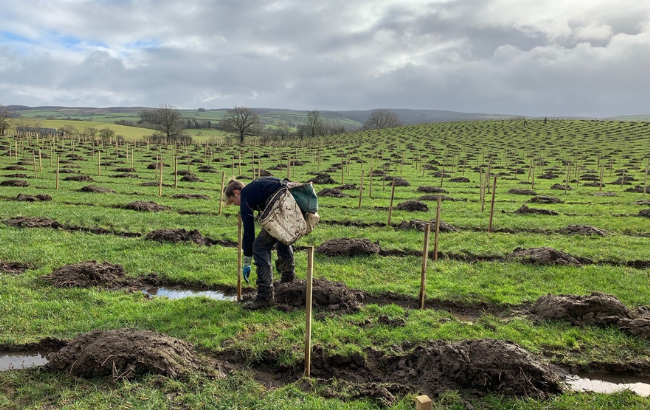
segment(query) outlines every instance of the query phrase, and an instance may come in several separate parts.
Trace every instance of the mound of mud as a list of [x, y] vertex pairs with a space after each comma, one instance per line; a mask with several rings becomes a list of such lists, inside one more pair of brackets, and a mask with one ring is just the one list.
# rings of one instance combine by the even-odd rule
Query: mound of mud
[[81, 192], [102, 193], [115, 193], [117, 192], [111, 189], [97, 186], [93, 185], [88, 185], [78, 190]]
[[537, 193], [535, 191], [526, 189], [517, 189], [513, 188], [508, 191], [508, 194], [523, 195], [537, 195]]
[[520, 248], [516, 248], [506, 259], [518, 261], [522, 263], [526, 263], [544, 265], [563, 265], [580, 266], [581, 264], [576, 258], [564, 252], [548, 247], [542, 247], [538, 248], [532, 248], [528, 249]]
[[[140, 184], [140, 186], [153, 186], [157, 187], [159, 186], [159, 182], [153, 181], [149, 181], [151, 182], [145, 182]], [[162, 186], [165, 187], [173, 187], [173, 185], [169, 184], [164, 184], [163, 182]]]
[[153, 170], [154, 169], [158, 169], [159, 167], [159, 163], [157, 162], [153, 163], [152, 163], [147, 166], [147, 169]]
[[172, 198], [179, 199], [193, 199], [210, 200], [210, 197], [206, 195], [200, 194], [176, 194], [172, 196]]
[[344, 194], [341, 190], [334, 188], [325, 188], [316, 194], [320, 197], [334, 197], [339, 198], [348, 197], [348, 195]]
[[631, 181], [635, 179], [628, 177], [624, 177], [626, 178], [619, 178], [616, 180], [611, 182], [610, 184], [615, 185], [632, 185], [632, 183], [628, 181]]
[[555, 211], [551, 210], [540, 209], [534, 208], [530, 208], [524, 204], [518, 209], [513, 213], [520, 214], [532, 214], [553, 215], [559, 215], [559, 213]]
[[636, 214], [641, 217], [650, 217], [650, 209], [645, 209], [638, 212], [640, 213]]
[[448, 180], [448, 182], [465, 183], [470, 182], [469, 178], [463, 177], [456, 177]]
[[607, 231], [588, 225], [570, 225], [566, 227], [559, 230], [558, 232], [562, 234], [569, 235], [585, 235], [589, 236], [592, 235], [596, 235], [604, 237], [607, 235]]
[[130, 178], [139, 179], [140, 177], [136, 174], [127, 173], [124, 173], [120, 174], [116, 174], [111, 176], [111, 177], [116, 178]]
[[593, 196], [606, 197], [616, 197], [619, 195], [614, 192], [597, 192], [593, 194]]
[[400, 203], [393, 209], [398, 210], [400, 210], [412, 212], [428, 212], [428, 207], [425, 203], [418, 201], [407, 201]]
[[334, 189], [341, 190], [357, 190], [358, 192], [359, 188], [355, 185], [357, 184], [344, 184], [334, 188]]
[[605, 327], [613, 325], [617, 325], [619, 320], [623, 318], [630, 319], [631, 315], [627, 307], [613, 296], [597, 292], [586, 296], [572, 295], [549, 295], [540, 297], [537, 301], [530, 309], [530, 313], [534, 315], [541, 320], [559, 320], [566, 321], [578, 326], [592, 325]]
[[52, 228], [56, 229], [63, 228], [63, 225], [56, 221], [43, 217], [14, 217], [3, 221], [6, 225], [24, 228]]
[[[364, 292], [357, 290], [349, 289], [344, 283], [315, 278], [312, 284], [312, 306], [316, 309], [335, 311], [353, 312], [358, 310], [364, 299]], [[297, 279], [289, 283], [281, 283], [275, 286], [275, 300], [277, 304], [297, 308], [304, 308], [306, 303], [306, 281]]]
[[28, 175], [26, 174], [21, 173], [17, 173], [15, 174], [3, 175], [2, 177], [6, 178], [23, 179], [28, 178]]
[[[434, 232], [436, 223], [435, 219], [430, 220], [429, 222], [422, 220], [401, 221], [399, 225], [397, 225], [393, 228], [396, 230], [416, 230], [424, 232], [426, 228], [426, 223], [430, 223], [430, 228], [431, 232]], [[439, 230], [441, 232], [457, 232], [458, 229], [447, 223], [443, 221], [440, 221]]]
[[552, 172], [548, 172], [544, 174], [538, 176], [539, 179], [554, 179], [559, 177], [559, 175]]
[[374, 243], [367, 239], [338, 238], [326, 241], [315, 249], [316, 253], [323, 254], [329, 256], [345, 256], [370, 255], [379, 254], [381, 250], [378, 242]]
[[0, 273], [13, 274], [23, 274], [26, 270], [30, 269], [30, 265], [25, 263], [17, 262], [8, 262], [0, 261]]
[[648, 200], [639, 200], [634, 202], [634, 204], [639, 205], [646, 205], [650, 206], [650, 199], [646, 199]]
[[26, 195], [28, 194], [19, 194], [16, 198], [17, 201], [35, 202], [44, 201], [52, 201], [52, 197], [50, 195], [46, 194]]
[[550, 196], [538, 195], [540, 196], [535, 196], [531, 198], [530, 198], [529, 202], [535, 203], [550, 204], [562, 204], [565, 202], [560, 199], [555, 197]]
[[10, 179], [11, 180], [5, 180], [1, 182], [0, 181], [0, 186], [6, 186], [23, 187], [27, 187], [29, 186], [29, 182], [25, 180], [22, 180], [18, 179], [14, 180]]
[[203, 182], [205, 181], [199, 178], [194, 174], [187, 174], [180, 179], [180, 181], [187, 182]]
[[152, 212], [156, 212], [163, 211], [171, 209], [170, 207], [158, 204], [152, 201], [135, 201], [125, 205], [121, 207], [124, 209], [127, 209], [139, 211]]
[[453, 198], [445, 195], [424, 195], [418, 198], [419, 201], [423, 201], [428, 200], [437, 201], [440, 196], [442, 202], [443, 201], [455, 201], [457, 200]]
[[632, 188], [630, 188], [626, 189], [625, 192], [646, 193], [650, 193], [650, 187], [645, 188], [645, 192], [644, 190], [644, 187], [640, 185], [637, 186]]
[[80, 263], [64, 266], [55, 270], [42, 278], [54, 286], [60, 288], [75, 287], [82, 288], [99, 287], [109, 289], [117, 289], [129, 286], [133, 281], [125, 276], [125, 270], [120, 264], [100, 263], [93, 261], [86, 261]]
[[391, 185], [392, 184], [394, 180], [396, 186], [410, 186], [410, 183], [404, 179], [400, 177], [385, 176], [385, 177], [381, 178], [386, 181], [390, 181]]
[[135, 173], [138, 171], [134, 168], [125, 167], [121, 168], [116, 168], [115, 167], [114, 172], [123, 173]]
[[[565, 185], [559, 184], [555, 184], [551, 186], [550, 189], [557, 190], [565, 190]], [[568, 187], [567, 185], [566, 190], [572, 190], [572, 189], [569, 185]]]
[[101, 376], [111, 376], [115, 379], [131, 379], [144, 374], [161, 374], [171, 378], [177, 378], [204, 369], [200, 361], [196, 356], [190, 343], [156, 332], [145, 330], [123, 328], [111, 330], [96, 330], [79, 335], [58, 351], [48, 355], [48, 368], [64, 372], [77, 377], [89, 378]]
[[188, 242], [193, 242], [202, 245], [207, 245], [211, 243], [197, 230], [188, 231], [184, 229], [160, 229], [149, 232], [144, 239], [154, 240], [162, 243], [167, 242], [175, 243]]
[[448, 343], [441, 341], [433, 341], [410, 348], [408, 352], [386, 354], [370, 348], [365, 351], [366, 358], [360, 355], [345, 358], [338, 355], [325, 358], [324, 350], [318, 346], [314, 348], [312, 375], [318, 377], [334, 377], [363, 383], [370, 382], [397, 383], [408, 386], [414, 386], [416, 390], [433, 397], [447, 390], [458, 390], [514, 396], [524, 396], [538, 398], [546, 398], [550, 394], [562, 392], [559, 375], [524, 349], [511, 342], [487, 339], [479, 339]]
[[94, 182], [94, 181], [90, 176], [84, 175], [73, 175], [75, 176], [70, 176], [65, 178], [64, 180], [69, 181], [88, 182]]
[[5, 170], [20, 171], [27, 171], [27, 168], [17, 165], [13, 165], [2, 168]]
[[325, 173], [318, 173], [316, 177], [310, 179], [306, 182], [311, 182], [315, 184], [335, 184], [336, 182], [329, 174]]
[[421, 186], [417, 188], [417, 191], [421, 192], [430, 193], [448, 193], [447, 191], [439, 187], [429, 186]]

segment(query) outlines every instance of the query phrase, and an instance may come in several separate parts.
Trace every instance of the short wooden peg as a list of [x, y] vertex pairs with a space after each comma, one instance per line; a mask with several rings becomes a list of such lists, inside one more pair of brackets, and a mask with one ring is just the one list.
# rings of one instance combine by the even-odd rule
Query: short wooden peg
[[432, 402], [430, 398], [426, 395], [421, 395], [423, 396], [417, 396], [415, 400], [416, 404], [416, 410], [431, 410], [432, 408]]

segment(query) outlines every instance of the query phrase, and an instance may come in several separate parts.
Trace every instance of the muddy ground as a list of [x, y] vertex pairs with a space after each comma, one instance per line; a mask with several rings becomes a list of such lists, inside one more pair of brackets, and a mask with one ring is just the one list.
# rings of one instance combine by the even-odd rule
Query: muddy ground
[[25, 180], [5, 180], [1, 182], [0, 181], [0, 186], [6, 186], [23, 187], [27, 187], [29, 186], [29, 182]]
[[[333, 311], [353, 312], [358, 310], [365, 297], [365, 292], [349, 288], [341, 282], [329, 281], [330, 280], [315, 278], [312, 283], [312, 305], [314, 309]], [[278, 307], [301, 308], [305, 308], [306, 302], [306, 281], [297, 279], [289, 283], [280, 283], [275, 286], [275, 300]]]
[[33, 195], [23, 194], [19, 194], [16, 198], [17, 201], [34, 202], [48, 201], [52, 201], [52, 197], [50, 195], [46, 194], [39, 194]]
[[29, 264], [18, 262], [10, 262], [0, 261], [0, 273], [11, 274], [21, 274], [33, 267]]
[[218, 240], [203, 236], [197, 229], [189, 231], [184, 229], [160, 229], [149, 232], [146, 236], [146, 239], [155, 240], [162, 243], [167, 242], [172, 243], [193, 242], [197, 244], [207, 246], [218, 245], [228, 247], [238, 246], [236, 242], [224, 240]]
[[79, 189], [80, 192], [103, 193], [113, 193], [117, 192], [112, 189], [93, 185], [88, 185], [90, 186], [86, 186]]
[[515, 211], [514, 212], [514, 213], [519, 214], [531, 214], [552, 215], [559, 215], [559, 213], [555, 211], [551, 210], [541, 209], [535, 208], [531, 208], [524, 204], [520, 207], [520, 208]]
[[210, 369], [199, 359], [190, 343], [161, 333], [144, 330], [123, 328], [111, 330], [96, 330], [77, 336], [61, 349], [47, 356], [49, 369], [61, 371], [74, 376], [88, 378], [103, 376], [110, 376], [116, 379], [130, 379], [143, 374], [161, 374], [171, 378], [177, 378], [196, 372], [203, 372], [215, 376], [223, 376], [218, 367]]
[[406, 201], [398, 204], [394, 209], [397, 210], [401, 210], [411, 212], [428, 212], [428, 207], [426, 203], [419, 201]]
[[53, 271], [49, 274], [41, 278], [57, 288], [77, 287], [82, 288], [98, 287], [108, 289], [119, 289], [137, 285], [139, 283], [137, 279], [130, 278], [126, 276], [126, 272], [122, 266], [118, 264], [104, 263], [99, 263], [95, 261], [87, 261], [75, 264], [66, 265]]
[[56, 221], [43, 217], [14, 217], [3, 221], [6, 225], [24, 228], [51, 228], [58, 229], [63, 228], [63, 225]]
[[558, 229], [558, 233], [566, 235], [576, 235], [576, 234], [589, 236], [590, 235], [607, 236], [607, 231], [588, 225], [568, 225], [568, 226], [559, 230]]
[[329, 256], [350, 256], [379, 254], [381, 250], [378, 242], [374, 243], [367, 239], [338, 238], [326, 241], [316, 248], [316, 253], [323, 254]]
[[124, 209], [147, 212], [156, 212], [163, 211], [171, 209], [170, 207], [158, 204], [152, 201], [135, 201], [125, 205], [117, 206]]
[[[426, 228], [426, 224], [429, 223], [431, 232], [435, 231], [436, 224], [436, 220], [434, 218], [430, 221], [419, 220], [403, 221], [399, 223], [401, 224], [393, 226], [395, 230], [416, 230], [424, 232]], [[447, 223], [443, 221], [440, 221], [439, 228], [439, 232], [457, 232], [458, 229]]]
[[506, 259], [518, 261], [522, 263], [526, 263], [542, 265], [563, 265], [580, 266], [581, 262], [576, 258], [564, 252], [548, 247], [526, 249], [522, 248], [516, 248]]

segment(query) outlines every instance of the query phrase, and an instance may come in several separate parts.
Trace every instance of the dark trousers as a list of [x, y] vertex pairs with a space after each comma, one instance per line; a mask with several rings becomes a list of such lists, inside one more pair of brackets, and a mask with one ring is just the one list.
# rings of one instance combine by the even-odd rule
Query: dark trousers
[[257, 272], [258, 297], [265, 299], [269, 299], [273, 298], [273, 270], [271, 262], [271, 251], [275, 245], [277, 249], [278, 259], [276, 262], [276, 267], [280, 272], [283, 279], [293, 279], [295, 264], [294, 260], [293, 249], [291, 245], [286, 245], [274, 238], [265, 230], [262, 228], [253, 243], [253, 257]]

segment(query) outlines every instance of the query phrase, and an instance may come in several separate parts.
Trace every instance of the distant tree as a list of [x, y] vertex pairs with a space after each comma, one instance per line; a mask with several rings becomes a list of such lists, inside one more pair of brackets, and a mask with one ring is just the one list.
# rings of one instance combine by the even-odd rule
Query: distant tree
[[73, 136], [78, 134], [77, 128], [72, 125], [65, 125], [58, 129], [63, 132], [64, 132], [67, 137]]
[[96, 128], [92, 127], [89, 127], [84, 130], [84, 133], [90, 137], [92, 139], [94, 139], [97, 134], [98, 130]]
[[163, 104], [156, 110], [157, 127], [156, 128], [160, 133], [164, 134], [167, 140], [172, 140], [182, 135], [184, 130], [184, 126], [182, 117], [180, 111], [171, 105]]
[[283, 140], [287, 138], [291, 135], [291, 130], [286, 122], [281, 122], [275, 130], [275, 135], [281, 140]]
[[363, 129], [369, 130], [378, 129], [391, 128], [401, 126], [402, 124], [397, 114], [389, 110], [385, 109], [376, 110], [371, 113], [368, 119], [364, 124]]
[[240, 106], [238, 106], [233, 109], [229, 110], [224, 118], [220, 122], [220, 128], [227, 131], [235, 133], [238, 135], [239, 143], [243, 144], [245, 136], [254, 135], [260, 132], [260, 127], [261, 123], [259, 117], [252, 109]]
[[0, 136], [4, 136], [6, 132], [10, 127], [11, 123], [9, 119], [11, 116], [10, 112], [0, 104]]
[[316, 110], [307, 112], [307, 118], [306, 123], [298, 127], [298, 133], [299, 137], [303, 138], [304, 137], [311, 138], [319, 136], [324, 136], [326, 133], [326, 129], [324, 121], [322, 120], [320, 112]]
[[198, 112], [204, 112], [207, 111], [203, 108], [200, 108], [199, 107]]

